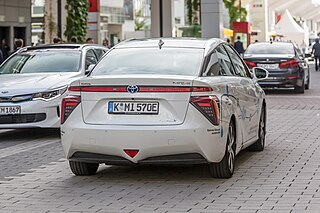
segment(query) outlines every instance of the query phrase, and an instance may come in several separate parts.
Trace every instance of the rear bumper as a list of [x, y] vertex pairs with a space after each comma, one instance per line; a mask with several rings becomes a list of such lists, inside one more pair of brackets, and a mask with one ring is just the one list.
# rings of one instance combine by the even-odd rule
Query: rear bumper
[[303, 81], [300, 79], [281, 79], [277, 80], [272, 80], [260, 81], [258, 82], [261, 87], [266, 88], [278, 87], [285, 88], [291, 88], [297, 86], [301, 86], [303, 85]]
[[[221, 134], [220, 132], [221, 126], [214, 126], [205, 118], [198, 113], [188, 113], [184, 123], [180, 125], [154, 126], [107, 125], [90, 125], [86, 124], [82, 121], [81, 110], [78, 106], [72, 114], [61, 127], [61, 135], [62, 145], [67, 159], [71, 160], [84, 161], [112, 164], [122, 164], [128, 161], [135, 164], [139, 163], [143, 164], [170, 163], [179, 163], [186, 162], [191, 163], [220, 162], [224, 156], [226, 144], [226, 137], [227, 133]], [[123, 151], [126, 149], [132, 149], [139, 150], [138, 154], [132, 158]], [[76, 153], [91, 153], [84, 157]], [[180, 159], [171, 157], [177, 155], [182, 156]], [[192, 154], [198, 154], [197, 158]], [[189, 109], [191, 111], [197, 109]], [[227, 129], [225, 126], [221, 128]]]

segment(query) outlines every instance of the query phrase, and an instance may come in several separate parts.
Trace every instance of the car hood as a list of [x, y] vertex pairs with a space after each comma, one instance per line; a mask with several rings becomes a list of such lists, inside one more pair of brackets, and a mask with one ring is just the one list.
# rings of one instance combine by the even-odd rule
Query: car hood
[[22, 94], [28, 94], [50, 90], [56, 88], [62, 87], [69, 84], [73, 81], [80, 77], [82, 75], [79, 73], [53, 73], [47, 74], [37, 73], [35, 74], [8, 74], [0, 75], [0, 96], [10, 96]]

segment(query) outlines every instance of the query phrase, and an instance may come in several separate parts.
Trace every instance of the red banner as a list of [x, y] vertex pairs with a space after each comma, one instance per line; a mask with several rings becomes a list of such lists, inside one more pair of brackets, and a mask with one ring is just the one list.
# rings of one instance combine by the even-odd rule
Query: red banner
[[99, 6], [99, 1], [101, 0], [89, 0], [88, 3], [89, 8], [89, 12], [98, 12], [100, 7]]

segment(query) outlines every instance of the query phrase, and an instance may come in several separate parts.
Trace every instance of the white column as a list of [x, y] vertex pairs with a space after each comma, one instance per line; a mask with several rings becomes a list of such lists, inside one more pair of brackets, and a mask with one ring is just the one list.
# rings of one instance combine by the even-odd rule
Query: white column
[[201, 25], [202, 37], [205, 38], [211, 38], [215, 37], [216, 38], [223, 38], [223, 16], [222, 7], [223, 1], [221, 0], [201, 0]]
[[172, 37], [173, 23], [173, 1], [171, 0], [151, 0], [151, 37]]

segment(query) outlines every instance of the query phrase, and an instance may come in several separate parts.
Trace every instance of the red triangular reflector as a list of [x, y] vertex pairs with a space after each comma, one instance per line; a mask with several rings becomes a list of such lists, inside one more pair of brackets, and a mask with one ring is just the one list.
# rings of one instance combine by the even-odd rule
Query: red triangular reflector
[[132, 158], [133, 158], [138, 154], [139, 150], [125, 149], [127, 150], [124, 150], [125, 153]]

